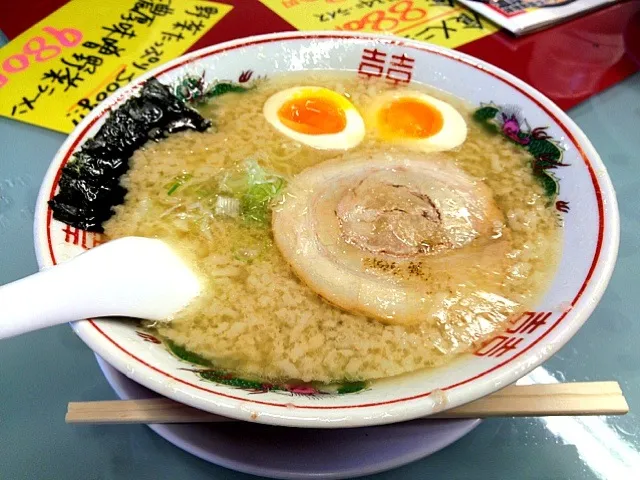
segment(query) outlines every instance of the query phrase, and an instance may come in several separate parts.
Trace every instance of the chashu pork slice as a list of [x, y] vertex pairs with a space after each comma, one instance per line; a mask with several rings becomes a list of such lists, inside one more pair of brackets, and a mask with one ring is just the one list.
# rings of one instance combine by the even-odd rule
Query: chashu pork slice
[[[280, 251], [297, 276], [315, 292], [331, 303], [353, 313], [359, 313], [389, 324], [409, 325], [442, 315], [448, 304], [466, 302], [460, 295], [468, 295], [474, 303], [474, 312], [492, 312], [499, 305], [503, 311], [515, 309], [514, 302], [476, 285], [471, 277], [465, 277], [472, 267], [475, 271], [495, 272], [495, 284], [501, 283], [499, 266], [507, 251], [509, 235], [501, 212], [495, 203], [488, 187], [456, 166], [452, 159], [438, 154], [376, 154], [354, 158], [324, 162], [303, 171], [289, 183], [280, 202], [273, 208], [272, 227], [275, 241]], [[458, 286], [450, 295], [443, 295], [439, 288], [448, 282]]]

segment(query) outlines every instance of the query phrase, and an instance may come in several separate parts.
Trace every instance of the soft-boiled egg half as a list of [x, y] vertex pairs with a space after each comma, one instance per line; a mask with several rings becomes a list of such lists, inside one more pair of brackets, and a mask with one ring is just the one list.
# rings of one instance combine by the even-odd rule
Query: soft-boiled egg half
[[355, 106], [344, 96], [327, 88], [311, 86], [304, 86], [290, 88], [279, 92], [270, 97], [264, 104], [263, 113], [267, 121], [283, 134], [295, 140], [314, 148], [326, 150], [337, 149], [349, 149], [358, 145], [364, 137], [365, 133], [364, 121]]
[[467, 125], [461, 114], [449, 104], [424, 93], [410, 90], [391, 90], [380, 95], [374, 99], [368, 110], [367, 122], [369, 127], [374, 130], [379, 138], [385, 141], [401, 144], [411, 149], [425, 152], [442, 151], [457, 147], [465, 141], [467, 134]]

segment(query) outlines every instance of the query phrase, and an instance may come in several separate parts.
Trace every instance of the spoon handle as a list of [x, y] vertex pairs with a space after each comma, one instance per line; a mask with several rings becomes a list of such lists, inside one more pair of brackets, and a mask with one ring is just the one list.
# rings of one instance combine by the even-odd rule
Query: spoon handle
[[0, 339], [59, 324], [97, 314], [100, 310], [94, 282], [83, 280], [90, 278], [87, 262], [74, 261], [50, 268], [4, 286], [0, 287]]
[[160, 240], [136, 237], [124, 237], [101, 245], [79, 255], [71, 260], [4, 286], [0, 287], [0, 339], [59, 324], [91, 317], [122, 316], [161, 321], [166, 321], [199, 294], [200, 289], [199, 280], [174, 252]]

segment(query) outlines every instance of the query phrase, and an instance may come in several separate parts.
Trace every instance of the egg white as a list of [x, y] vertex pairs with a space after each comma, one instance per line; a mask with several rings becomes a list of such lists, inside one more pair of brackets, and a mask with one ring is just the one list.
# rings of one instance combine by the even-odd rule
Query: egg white
[[379, 111], [393, 102], [406, 98], [414, 99], [432, 106], [441, 113], [443, 120], [443, 125], [440, 131], [429, 137], [420, 139], [400, 137], [384, 138], [385, 141], [402, 145], [413, 150], [428, 152], [443, 151], [452, 149], [462, 144], [466, 139], [468, 130], [467, 125], [463, 117], [454, 107], [447, 103], [421, 92], [408, 90], [392, 90], [375, 97], [368, 111], [367, 122], [373, 129], [379, 132], [378, 117]]
[[[365, 126], [363, 118], [353, 104], [343, 96], [336, 92], [322, 87], [308, 86], [294, 87], [279, 92], [270, 97], [265, 103], [263, 109], [263, 114], [268, 122], [280, 132], [294, 140], [319, 150], [345, 150], [356, 147], [363, 139], [365, 135]], [[283, 124], [278, 117], [278, 112], [282, 105], [291, 99], [299, 95], [304, 97], [314, 95], [334, 101], [345, 112], [346, 126], [341, 132], [329, 134], [308, 134], [297, 132]]]

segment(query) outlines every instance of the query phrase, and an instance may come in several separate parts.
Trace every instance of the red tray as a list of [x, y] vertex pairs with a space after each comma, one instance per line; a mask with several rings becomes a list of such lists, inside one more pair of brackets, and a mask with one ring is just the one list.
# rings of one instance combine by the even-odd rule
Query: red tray
[[[640, 0], [633, 0], [617, 4], [579, 18], [527, 36], [516, 38], [504, 30], [462, 46], [458, 50], [485, 60], [515, 75], [544, 93], [564, 109], [568, 109], [640, 70]], [[291, 25], [256, 0], [223, 0], [235, 8], [196, 43], [192, 50], [235, 38], [264, 33], [295, 30]], [[32, 0], [17, 2], [5, 2], [0, 20], [0, 29], [11, 40], [67, 2], [63, 0]]]

